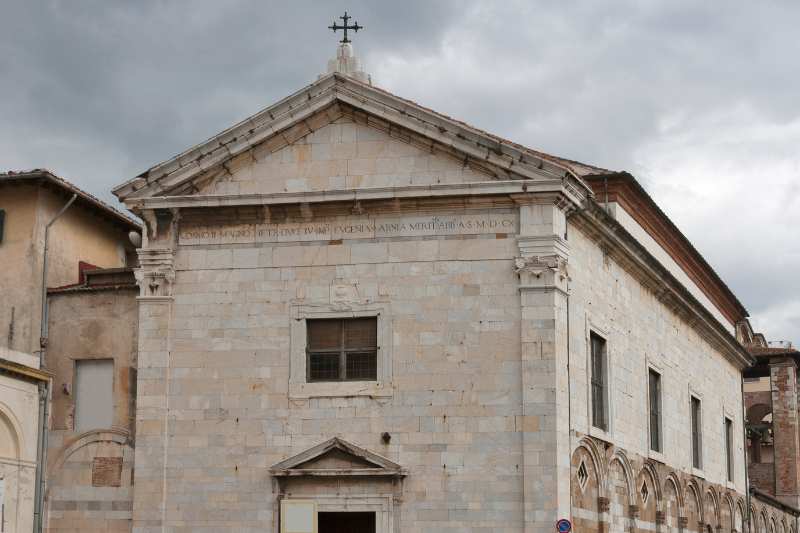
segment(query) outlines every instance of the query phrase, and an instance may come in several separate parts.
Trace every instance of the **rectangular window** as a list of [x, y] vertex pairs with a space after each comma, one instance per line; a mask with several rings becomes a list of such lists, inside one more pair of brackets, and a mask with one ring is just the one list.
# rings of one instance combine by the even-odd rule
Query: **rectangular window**
[[699, 398], [692, 396], [691, 399], [691, 427], [692, 449], [692, 463], [693, 467], [698, 469], [702, 468], [702, 452], [701, 411], [701, 402]]
[[591, 391], [592, 413], [592, 425], [605, 431], [608, 431], [608, 423], [607, 408], [606, 361], [607, 357], [606, 350], [606, 340], [592, 332], [590, 336], [591, 348]]
[[734, 472], [733, 467], [733, 421], [725, 416], [724, 423], [725, 435], [726, 455], [727, 477], [728, 481], [733, 481]]
[[2, 243], [3, 242], [4, 230], [5, 214], [5, 210], [0, 209], [0, 243]]
[[94, 429], [104, 429], [111, 428], [113, 421], [113, 360], [108, 359], [100, 360], [78, 360], [75, 364], [75, 381], [74, 385], [75, 409], [75, 418], [74, 427], [75, 431], [84, 431]]
[[307, 320], [307, 363], [308, 373], [307, 378], [309, 382], [334, 381], [373, 381], [377, 379], [377, 317], [366, 318], [330, 319], [319, 319]]
[[649, 422], [650, 444], [650, 449], [657, 452], [662, 452], [661, 419], [661, 374], [650, 368], [648, 378], [649, 402]]

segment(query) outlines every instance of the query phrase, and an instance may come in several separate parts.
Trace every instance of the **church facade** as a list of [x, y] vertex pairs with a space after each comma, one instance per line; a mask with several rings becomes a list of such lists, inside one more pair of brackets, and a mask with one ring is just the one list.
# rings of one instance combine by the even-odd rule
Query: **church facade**
[[[747, 313], [733, 294], [631, 176], [543, 154], [479, 130], [377, 88], [333, 64], [331, 73], [234, 127], [117, 187], [114, 193], [146, 222], [136, 275], [140, 289], [132, 518], [134, 531], [429, 532], [460, 531], [551, 532], [559, 519], [571, 519], [575, 531], [741, 531], [797, 533], [793, 509], [750, 496], [747, 485], [741, 372], [755, 361], [736, 337]], [[340, 46], [339, 64], [354, 65], [349, 44]]]

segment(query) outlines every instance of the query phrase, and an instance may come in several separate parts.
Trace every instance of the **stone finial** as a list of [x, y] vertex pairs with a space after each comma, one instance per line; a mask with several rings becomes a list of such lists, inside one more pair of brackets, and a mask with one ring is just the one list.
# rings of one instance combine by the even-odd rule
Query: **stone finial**
[[349, 42], [345, 43], [340, 43], [337, 48], [337, 54], [335, 58], [328, 61], [327, 74], [336, 73], [342, 74], [353, 78], [363, 83], [371, 84], [371, 78], [362, 68], [359, 60], [354, 54], [353, 45]]

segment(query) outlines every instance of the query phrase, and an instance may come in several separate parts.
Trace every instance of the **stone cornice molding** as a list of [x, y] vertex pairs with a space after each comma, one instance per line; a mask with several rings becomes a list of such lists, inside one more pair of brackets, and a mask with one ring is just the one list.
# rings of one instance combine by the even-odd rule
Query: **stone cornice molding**
[[338, 202], [350, 202], [355, 206], [373, 200], [384, 200], [420, 198], [469, 197], [475, 196], [506, 195], [512, 197], [518, 204], [522, 199], [534, 203], [539, 195], [546, 195], [547, 202], [556, 201], [577, 205], [582, 204], [586, 197], [577, 195], [573, 188], [565, 186], [564, 179], [550, 180], [519, 180], [495, 181], [451, 184], [417, 185], [284, 193], [234, 195], [180, 196], [161, 196], [127, 201], [130, 208], [139, 210], [152, 209], [169, 209], [211, 207], [234, 207], [258, 205], [274, 205], [311, 204]]
[[719, 351], [740, 370], [755, 364], [755, 359], [717, 319], [690, 293], [686, 287], [617, 221], [604, 211], [600, 205], [593, 201], [589, 201], [584, 209], [577, 211], [570, 217], [570, 221], [593, 239], [626, 270], [639, 279], [642, 284], [656, 295], [658, 299], [690, 325], [712, 346]]
[[527, 179], [564, 179], [570, 182], [570, 186], [583, 194], [592, 195], [591, 189], [566, 160], [542, 154], [494, 136], [379, 89], [333, 73], [325, 77], [208, 140], [189, 149], [115, 188], [112, 192], [123, 201], [159, 195], [175, 189], [203, 172], [222, 165], [226, 161], [249, 150], [275, 136], [281, 136], [286, 145], [313, 131], [313, 115], [338, 104], [373, 117], [377, 127], [402, 129], [427, 140], [432, 144], [451, 149], [464, 157], [498, 169], [500, 177]]

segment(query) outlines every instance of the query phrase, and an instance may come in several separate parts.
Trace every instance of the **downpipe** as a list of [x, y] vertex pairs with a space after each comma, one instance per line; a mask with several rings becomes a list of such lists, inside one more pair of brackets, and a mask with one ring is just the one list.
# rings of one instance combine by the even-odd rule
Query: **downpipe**
[[[39, 385], [39, 412], [35, 485], [34, 508], [34, 532], [39, 533], [43, 532], [44, 516], [45, 473], [47, 457], [50, 382]], [[69, 208], [77, 198], [76, 192], [50, 221], [45, 227], [42, 270], [41, 304], [40, 343], [40, 368], [44, 369], [46, 365], [46, 353], [48, 329], [47, 275], [49, 240], [49, 232], [51, 227]]]

